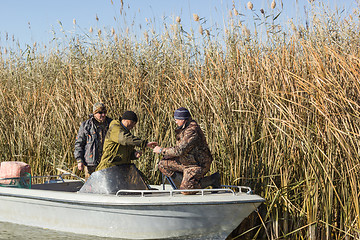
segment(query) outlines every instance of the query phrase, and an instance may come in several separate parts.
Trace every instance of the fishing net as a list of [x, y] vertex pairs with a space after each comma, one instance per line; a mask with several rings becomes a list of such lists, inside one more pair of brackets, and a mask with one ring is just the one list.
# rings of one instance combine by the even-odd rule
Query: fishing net
[[22, 188], [26, 188], [30, 189], [31, 187], [31, 175], [32, 174], [24, 172], [21, 177], [7, 178], [1, 178], [0, 181], [0, 187], [9, 187]]

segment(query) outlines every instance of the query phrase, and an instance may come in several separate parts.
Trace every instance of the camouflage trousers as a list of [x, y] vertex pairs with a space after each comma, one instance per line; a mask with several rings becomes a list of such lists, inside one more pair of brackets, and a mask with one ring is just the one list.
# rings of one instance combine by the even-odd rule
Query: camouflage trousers
[[169, 177], [170, 177], [175, 173], [173, 172], [178, 172], [183, 173], [183, 177], [182, 181], [180, 185], [180, 189], [200, 189], [200, 181], [203, 177], [210, 169], [210, 163], [206, 166], [204, 167], [196, 165], [186, 165], [180, 162], [178, 158], [164, 159], [164, 158], [159, 162], [158, 166], [160, 171], [165, 175]]

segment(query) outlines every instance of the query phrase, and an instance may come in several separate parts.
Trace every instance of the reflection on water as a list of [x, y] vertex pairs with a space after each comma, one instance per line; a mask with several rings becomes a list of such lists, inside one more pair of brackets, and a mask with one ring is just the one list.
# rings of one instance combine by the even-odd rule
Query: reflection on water
[[[27, 240], [31, 239], [42, 240], [54, 239], [59, 240], [74, 240], [72, 239], [81, 240], [97, 240], [101, 239], [112, 240], [115, 238], [104, 238], [93, 236], [84, 235], [76, 234], [69, 233], [34, 227], [32, 227], [10, 223], [0, 222], [0, 240]], [[219, 236], [214, 238], [196, 238], [196, 240], [223, 240]], [[181, 238], [184, 239], [194, 240], [194, 238]], [[63, 220], [66, 221], [66, 219]]]
[[[30, 239], [45, 240], [51, 239], [64, 240], [72, 240], [74, 239], [79, 240], [112, 239], [114, 238], [101, 238], [92, 236], [67, 233], [63, 232], [55, 231], [47, 229], [32, 227], [15, 224], [10, 223], [0, 222], [0, 239], [3, 240], [7, 239], [16, 240], [26, 240]], [[66, 221], [66, 219], [63, 220]]]

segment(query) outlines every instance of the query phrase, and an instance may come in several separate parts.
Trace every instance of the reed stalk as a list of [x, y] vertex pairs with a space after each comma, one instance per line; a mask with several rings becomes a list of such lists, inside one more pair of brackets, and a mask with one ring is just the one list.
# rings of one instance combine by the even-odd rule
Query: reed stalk
[[[34, 175], [56, 175], [56, 167], [74, 169], [76, 164], [73, 155], [74, 140], [80, 123], [87, 118], [94, 102], [102, 101], [109, 107], [108, 116], [116, 118], [126, 110], [134, 110], [141, 119], [133, 134], [167, 146], [174, 145], [174, 132], [173, 111], [180, 106], [187, 107], [203, 129], [214, 157], [211, 172], [221, 171], [223, 184], [249, 185], [258, 194], [266, 198], [265, 210], [259, 213], [262, 219], [247, 234], [257, 238], [322, 239], [360, 239], [360, 164], [359, 159], [360, 139], [360, 96], [359, 25], [351, 24], [350, 18], [339, 18], [335, 25], [326, 18], [307, 29], [294, 25], [294, 30], [284, 41], [283, 32], [269, 32], [266, 42], [261, 43], [257, 36], [243, 30], [243, 25], [234, 25], [241, 16], [235, 13], [232, 17], [233, 26], [223, 35], [196, 33], [190, 35], [181, 30], [180, 18], [165, 33], [153, 34], [149, 31], [143, 40], [136, 40], [124, 32], [106, 35], [106, 31], [62, 39], [45, 53], [39, 50], [39, 46], [29, 47], [24, 51], [15, 49], [0, 56], [0, 106], [2, 110], [0, 121], [0, 161], [16, 160], [30, 163]], [[159, 183], [161, 175], [156, 170], [157, 157], [148, 150], [136, 164], [152, 183]], [[278, 27], [272, 23], [270, 30]]]

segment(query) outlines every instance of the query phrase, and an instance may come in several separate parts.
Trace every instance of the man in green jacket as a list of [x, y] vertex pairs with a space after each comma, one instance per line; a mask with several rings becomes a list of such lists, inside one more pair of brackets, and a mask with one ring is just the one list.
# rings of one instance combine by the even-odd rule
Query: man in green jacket
[[113, 166], [125, 164], [130, 164], [132, 160], [136, 160], [141, 156], [142, 152], [135, 150], [135, 147], [140, 147], [142, 150], [146, 147], [150, 148], [154, 148], [158, 144], [155, 142], [148, 142], [137, 137], [131, 134], [130, 130], [134, 128], [138, 120], [137, 115], [132, 111], [126, 111], [119, 120], [113, 120], [110, 124], [108, 131], [106, 135], [104, 144], [103, 149], [103, 154], [100, 162], [96, 170], [96, 171], [108, 168]]

